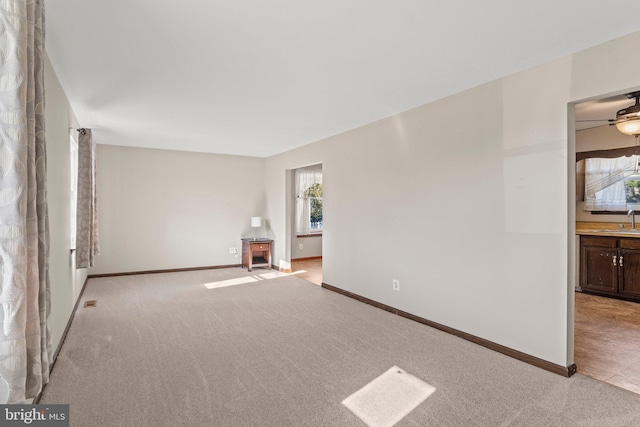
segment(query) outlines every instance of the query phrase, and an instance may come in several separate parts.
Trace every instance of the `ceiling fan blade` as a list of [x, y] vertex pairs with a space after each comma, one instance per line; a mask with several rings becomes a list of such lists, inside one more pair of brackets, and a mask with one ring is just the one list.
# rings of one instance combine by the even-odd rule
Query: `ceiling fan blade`
[[605, 121], [609, 122], [613, 122], [616, 120], [612, 119], [589, 119], [587, 120], [576, 120], [576, 122], [601, 122]]
[[607, 126], [613, 126], [613, 123], [606, 123], [608, 124], [604, 124], [592, 126], [582, 129], [578, 129], [578, 131], [583, 130], [589, 130]]

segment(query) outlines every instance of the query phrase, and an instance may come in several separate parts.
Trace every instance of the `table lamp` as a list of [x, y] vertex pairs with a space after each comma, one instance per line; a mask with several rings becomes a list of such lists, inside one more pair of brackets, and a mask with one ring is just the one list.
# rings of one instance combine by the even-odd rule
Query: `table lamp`
[[255, 228], [255, 235], [254, 240], [257, 240], [258, 228], [262, 227], [261, 226], [261, 217], [251, 217], [251, 227]]

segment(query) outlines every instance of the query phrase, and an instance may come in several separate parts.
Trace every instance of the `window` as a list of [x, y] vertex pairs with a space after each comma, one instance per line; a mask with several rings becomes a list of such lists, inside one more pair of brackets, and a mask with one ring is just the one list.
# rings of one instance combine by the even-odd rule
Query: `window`
[[629, 157], [605, 158], [587, 158], [585, 162], [585, 205], [584, 210], [591, 211], [625, 211], [629, 209], [636, 209], [640, 207], [637, 200], [640, 182], [640, 177], [637, 173], [637, 167], [640, 156], [634, 155]]
[[310, 205], [309, 210], [310, 229], [312, 233], [315, 232], [322, 231], [323, 217], [322, 206], [322, 183], [315, 183], [306, 190], [304, 194], [306, 199], [308, 199]]
[[295, 199], [296, 236], [301, 236], [317, 234], [321, 234], [323, 229], [323, 199], [322, 176], [322, 170], [320, 166], [310, 167], [311, 168], [297, 169], [295, 172]]
[[75, 251], [76, 247], [77, 200], [78, 160], [78, 144], [72, 136], [70, 138], [70, 249]]

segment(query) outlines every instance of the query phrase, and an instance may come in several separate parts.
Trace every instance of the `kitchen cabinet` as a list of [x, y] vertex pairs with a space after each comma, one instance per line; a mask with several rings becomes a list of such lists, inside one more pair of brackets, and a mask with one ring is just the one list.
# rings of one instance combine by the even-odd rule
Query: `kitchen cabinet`
[[582, 290], [607, 293], [617, 293], [618, 289], [618, 271], [617, 258], [618, 254], [617, 243], [618, 239], [607, 237], [581, 237], [581, 286]]
[[640, 238], [619, 238], [607, 236], [582, 236], [580, 243], [581, 260], [580, 283], [583, 291], [627, 299], [632, 299], [640, 301]]
[[619, 261], [620, 280], [619, 281], [619, 290], [620, 294], [627, 297], [636, 299], [640, 301], [640, 242], [636, 239], [621, 239], [620, 246], [621, 246], [620, 253], [621, 257]]

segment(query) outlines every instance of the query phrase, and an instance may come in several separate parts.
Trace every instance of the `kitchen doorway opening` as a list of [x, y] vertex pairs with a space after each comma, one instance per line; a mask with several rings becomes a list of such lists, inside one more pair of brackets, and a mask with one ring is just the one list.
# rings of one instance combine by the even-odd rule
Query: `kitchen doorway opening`
[[[640, 299], [631, 302], [623, 293], [617, 294], [622, 287], [621, 275], [625, 274], [640, 275], [640, 263], [633, 266], [625, 258], [624, 268], [618, 262], [620, 252], [627, 256], [625, 245], [640, 244], [640, 232], [637, 237], [618, 234], [621, 227], [631, 228], [631, 219], [627, 215], [627, 209], [593, 209], [594, 188], [590, 184], [592, 167], [603, 159], [616, 157], [618, 151], [630, 149], [637, 144], [635, 139], [618, 131], [610, 119], [615, 118], [617, 111], [634, 102], [624, 95], [633, 91], [629, 90], [569, 105], [569, 142], [568, 146], [569, 168], [569, 234], [570, 286], [573, 292], [569, 297], [569, 321], [573, 320], [573, 351], [573, 358], [579, 373], [640, 394]], [[622, 268], [639, 270], [622, 272]], [[600, 263], [607, 268], [600, 269]]]

